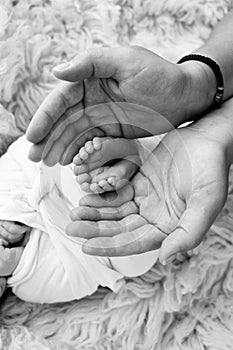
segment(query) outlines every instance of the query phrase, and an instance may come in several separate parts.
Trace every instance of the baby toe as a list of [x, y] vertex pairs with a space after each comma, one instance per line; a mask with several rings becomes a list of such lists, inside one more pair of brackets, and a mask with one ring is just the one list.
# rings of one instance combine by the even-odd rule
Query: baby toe
[[100, 150], [102, 146], [102, 143], [101, 138], [97, 137], [96, 136], [93, 140], [93, 145], [95, 150]]
[[109, 184], [113, 187], [117, 186], [116, 185], [116, 181], [117, 182], [115, 177], [111, 176], [110, 178], [109, 176], [107, 180]]
[[80, 157], [78, 153], [73, 159], [73, 163], [76, 165], [78, 165], [82, 164], [83, 161]]
[[83, 165], [77, 166], [75, 166], [73, 170], [75, 175], [76, 175], [76, 176], [81, 174], [83, 173], [87, 173], [88, 171], [88, 165], [84, 164]]
[[86, 183], [84, 182], [90, 183], [91, 179], [90, 175], [86, 173], [84, 173], [77, 176], [77, 182], [80, 184]]
[[99, 182], [99, 186], [105, 191], [112, 191], [113, 189], [111, 185], [110, 185], [106, 179], [104, 179]]
[[95, 149], [94, 148], [93, 142], [92, 141], [88, 141], [85, 145], [85, 148], [88, 154], [89, 154], [93, 153]]
[[90, 183], [86, 182], [85, 182], [80, 185], [80, 186], [83, 191], [86, 192], [90, 193], [91, 191], [90, 187]]
[[87, 160], [88, 158], [88, 154], [85, 148], [86, 147], [82, 147], [79, 152], [79, 157], [83, 160]]
[[103, 193], [104, 191], [99, 185], [98, 183], [92, 183], [90, 186], [90, 190], [95, 193]]

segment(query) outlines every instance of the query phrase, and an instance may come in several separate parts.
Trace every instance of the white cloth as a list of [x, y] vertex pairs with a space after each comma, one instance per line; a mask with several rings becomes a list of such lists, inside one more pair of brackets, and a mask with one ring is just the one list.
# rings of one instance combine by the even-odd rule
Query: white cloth
[[84, 255], [81, 249], [84, 239], [70, 237], [65, 234], [65, 227], [70, 221], [69, 215], [71, 208], [75, 207], [83, 194], [74, 177], [71, 166], [62, 167], [58, 165], [50, 168], [41, 163], [33, 163], [27, 157], [30, 145], [24, 136], [10, 146], [8, 151], [0, 160], [0, 220], [7, 220], [18, 221], [32, 227], [31, 234], [20, 261], [12, 276], [8, 280], [8, 285], [12, 287], [13, 292], [20, 298], [27, 301], [45, 303], [62, 302], [81, 298], [91, 294], [100, 286], [108, 287], [116, 293], [124, 282], [123, 276], [137, 276], [143, 274], [151, 268], [157, 259], [157, 255], [155, 251], [135, 256], [111, 258]]

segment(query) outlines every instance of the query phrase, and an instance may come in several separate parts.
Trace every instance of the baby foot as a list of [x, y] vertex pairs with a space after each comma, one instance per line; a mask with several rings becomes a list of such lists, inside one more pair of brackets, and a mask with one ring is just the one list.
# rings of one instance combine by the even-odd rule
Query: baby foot
[[29, 231], [28, 227], [19, 223], [7, 221], [0, 221], [0, 277], [7, 276], [11, 275], [17, 266], [20, 260], [24, 248], [25, 242], [22, 242], [22, 246], [17, 246], [12, 247], [11, 245], [17, 242], [21, 242], [25, 236]]
[[87, 192], [94, 192], [101, 193], [107, 191], [113, 191], [124, 186], [137, 170], [140, 164], [140, 160], [136, 141], [119, 138], [104, 137], [104, 138], [96, 137], [91, 141], [86, 142], [85, 146], [80, 149], [79, 153], [75, 156], [73, 161], [75, 165], [74, 170], [75, 175], [77, 175], [77, 180], [83, 190]]

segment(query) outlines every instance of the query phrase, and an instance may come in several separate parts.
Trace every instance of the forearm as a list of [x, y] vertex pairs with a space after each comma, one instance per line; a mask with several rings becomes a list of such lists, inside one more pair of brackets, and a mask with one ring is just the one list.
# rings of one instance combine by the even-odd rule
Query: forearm
[[[223, 101], [224, 101], [233, 95], [233, 38], [232, 34], [233, 30], [233, 11], [232, 9], [215, 28], [208, 39], [203, 46], [193, 52], [199, 54], [210, 57], [212, 59], [219, 65], [223, 75], [224, 85], [224, 92]], [[193, 117], [206, 110], [213, 105], [214, 98], [217, 90], [217, 81], [213, 70], [205, 63], [193, 61], [188, 61], [181, 64], [186, 73], [191, 85], [190, 91], [188, 111], [189, 121]]]
[[224, 149], [227, 159], [226, 159], [229, 166], [233, 163], [233, 98], [231, 98], [222, 104], [221, 107], [214, 110], [210, 112], [201, 119], [197, 121], [190, 125], [190, 128], [196, 129], [200, 135], [205, 134], [205, 137], [209, 140], [217, 141]]
[[233, 95], [233, 41], [233, 9], [224, 18], [215, 28], [212, 32], [209, 38], [204, 45], [197, 50], [197, 53], [210, 57], [218, 63], [221, 69], [223, 75], [224, 83], [224, 100], [225, 100]]

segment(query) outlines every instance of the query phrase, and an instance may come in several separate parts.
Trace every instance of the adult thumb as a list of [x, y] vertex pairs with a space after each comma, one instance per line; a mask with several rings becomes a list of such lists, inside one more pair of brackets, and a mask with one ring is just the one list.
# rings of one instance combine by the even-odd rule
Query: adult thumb
[[212, 200], [207, 200], [203, 198], [199, 197], [192, 201], [190, 203], [180, 220], [175, 230], [169, 234], [163, 242], [160, 249], [159, 258], [160, 262], [164, 265], [168, 259], [171, 259], [176, 253], [181, 252], [185, 252], [198, 246], [209, 229], [213, 223], [218, 214], [222, 207]]
[[129, 54], [129, 50], [120, 47], [118, 48], [97, 48], [85, 51], [76, 56], [73, 60], [67, 62], [55, 67], [53, 70], [54, 75], [58, 78], [66, 81], [75, 82], [93, 77], [96, 78], [117, 78], [121, 70], [119, 68], [124, 66], [123, 61], [127, 60]]

